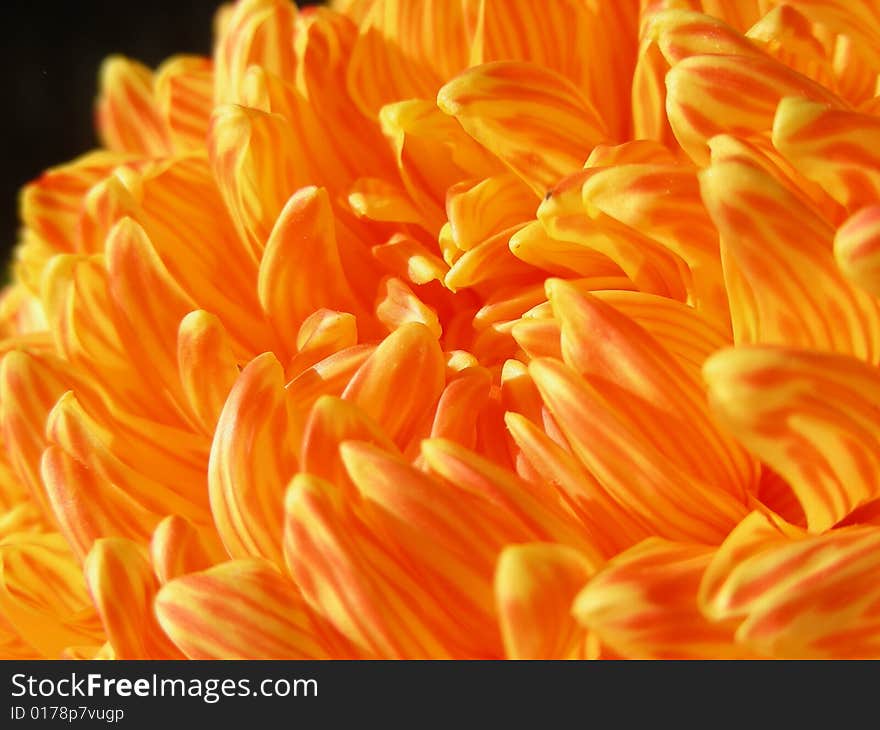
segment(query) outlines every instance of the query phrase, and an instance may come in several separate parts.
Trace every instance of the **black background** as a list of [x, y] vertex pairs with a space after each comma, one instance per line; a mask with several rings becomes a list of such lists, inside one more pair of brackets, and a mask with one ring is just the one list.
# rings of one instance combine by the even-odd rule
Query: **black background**
[[[19, 188], [48, 167], [70, 159], [96, 145], [92, 107], [97, 88], [97, 72], [102, 59], [113, 53], [124, 54], [154, 67], [173, 53], [210, 54], [213, 16], [220, 0], [155, 0], [139, 3], [117, 0], [22, 1], [6, 0], [0, 2], [0, 101], [0, 162], [0, 272], [5, 271], [5, 263], [17, 236], [17, 197]], [[308, 0], [297, 4], [317, 4]]]

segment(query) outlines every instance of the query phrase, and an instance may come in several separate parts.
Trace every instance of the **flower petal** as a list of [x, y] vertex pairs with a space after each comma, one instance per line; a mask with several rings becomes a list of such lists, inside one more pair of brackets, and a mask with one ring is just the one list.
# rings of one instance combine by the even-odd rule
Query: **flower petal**
[[324, 188], [306, 187], [294, 194], [285, 205], [273, 227], [262, 256], [258, 281], [260, 303], [283, 343], [292, 351], [300, 324], [316, 310], [322, 307], [352, 312], [354, 301], [340, 260], [335, 234], [333, 216], [328, 195]]
[[88, 588], [103, 623], [116, 658], [121, 659], [167, 659], [180, 658], [180, 653], [168, 640], [156, 620], [153, 609], [153, 601], [159, 586], [148, 561], [140, 546], [122, 538], [106, 538], [96, 541], [86, 558], [83, 568]]
[[816, 182], [850, 213], [867, 204], [876, 202], [880, 196], [880, 157], [876, 151], [880, 142], [880, 121], [873, 116], [837, 109], [799, 98], [786, 98], [781, 101], [776, 112], [773, 128], [773, 146], [806, 177]]
[[582, 658], [585, 636], [571, 615], [572, 602], [593, 572], [590, 562], [573, 549], [565, 546], [542, 543], [530, 543], [506, 548], [499, 559], [495, 579], [495, 591], [502, 634], [507, 658], [530, 660], [573, 658]]
[[177, 515], [172, 515], [162, 520], [154, 531], [149, 545], [150, 557], [154, 571], [160, 583], [165, 583], [180, 576], [205, 569], [224, 559], [226, 555], [212, 527], [205, 529], [198, 529], [191, 522]]
[[282, 368], [272, 353], [265, 353], [249, 363], [241, 373], [230, 393], [217, 424], [208, 467], [208, 490], [215, 523], [224, 545], [232, 558], [258, 556], [281, 564], [281, 538], [283, 522], [283, 495], [287, 482], [295, 470], [295, 445], [288, 436], [288, 412]]
[[153, 92], [153, 73], [143, 65], [120, 56], [111, 56], [102, 65], [100, 75], [100, 92], [96, 107], [97, 126], [105, 144], [111, 150], [159, 157], [170, 152], [171, 146], [168, 131], [156, 108]]
[[706, 484], [690, 476], [666, 457], [611, 408], [603, 398], [571, 369], [551, 357], [531, 361], [529, 370], [549, 410], [564, 433], [574, 453], [612, 497], [651, 526], [654, 533], [672, 539], [688, 539], [712, 543], [720, 540], [745, 513], [745, 506], [727, 491], [714, 484]]
[[876, 301], [847, 282], [835, 267], [832, 254], [833, 231], [830, 226], [768, 174], [750, 162], [722, 159], [700, 173], [702, 195], [710, 215], [721, 233], [722, 251], [736, 343], [778, 344], [850, 354], [873, 363], [880, 359], [880, 314]]
[[797, 96], [837, 107], [845, 103], [823, 87], [772, 59], [741, 55], [692, 55], [675, 65], [666, 77], [667, 92], [666, 109], [676, 139], [698, 166], [709, 162], [708, 140], [717, 134], [728, 133], [744, 137], [754, 134], [769, 134], [778, 102], [784, 97]]
[[[445, 369], [443, 355], [437, 340], [428, 328], [416, 321], [402, 325], [381, 343], [351, 379], [341, 397], [360, 406], [397, 444], [405, 444], [414, 429], [426, 414], [432, 411], [444, 387]], [[411, 377], [418, 372], [418, 378]]]
[[229, 337], [219, 319], [203, 310], [196, 310], [186, 315], [180, 322], [177, 338], [177, 363], [184, 394], [190, 407], [198, 419], [205, 435], [212, 435], [227, 397], [239, 372]]
[[223, 659], [328, 659], [329, 648], [322, 639], [318, 623], [294, 584], [266, 562], [252, 559], [226, 562], [211, 568], [174, 579], [161, 588], [156, 598], [156, 613], [160, 626], [188, 659], [204, 660]]
[[541, 196], [566, 174], [579, 169], [597, 143], [605, 141], [608, 135], [603, 123], [588, 100], [571, 82], [549, 69], [527, 62], [495, 62], [470, 69], [445, 85], [437, 97], [438, 106], [445, 112], [455, 117], [469, 134], [494, 154]]
[[854, 359], [825, 353], [765, 347], [724, 350], [708, 360], [703, 373], [709, 387], [709, 400], [717, 419], [752, 452], [786, 479], [802, 504], [811, 533], [827, 530], [865, 502], [880, 496], [880, 459], [877, 454], [877, 444], [880, 437], [880, 416], [876, 404], [880, 398], [880, 376], [875, 369]]
[[751, 653], [734, 642], [734, 626], [729, 622], [712, 624], [700, 614], [697, 604], [697, 593], [701, 578], [714, 553], [711, 547], [670, 542], [656, 538], [651, 538], [615, 557], [591, 580], [575, 600], [573, 611], [577, 619], [615, 652], [625, 658], [644, 659], [688, 659], [751, 658]]
[[737, 641], [763, 654], [781, 658], [811, 659], [826, 658], [866, 659], [880, 657], [880, 622], [878, 618], [880, 595], [878, 590], [880, 529], [874, 526], [841, 528], [822, 535], [802, 537], [756, 516], [746, 521], [731, 534], [707, 569], [701, 593], [704, 610], [715, 619], [744, 619], [736, 632]]
[[861, 209], [847, 220], [837, 231], [834, 241], [834, 251], [836, 262], [845, 276], [863, 289], [875, 296], [880, 295], [880, 205], [874, 204]]

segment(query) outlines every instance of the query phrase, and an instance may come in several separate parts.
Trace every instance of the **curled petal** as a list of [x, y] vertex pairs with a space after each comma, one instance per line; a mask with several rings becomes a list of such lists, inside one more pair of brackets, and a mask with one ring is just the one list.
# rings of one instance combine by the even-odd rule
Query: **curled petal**
[[180, 576], [205, 569], [225, 558], [225, 554], [217, 536], [212, 528], [198, 529], [190, 521], [173, 514], [161, 521], [153, 533], [149, 548], [153, 569], [160, 583], [165, 583]]
[[115, 151], [155, 156], [163, 155], [169, 152], [171, 147], [168, 130], [158, 112], [153, 94], [153, 74], [143, 65], [120, 56], [112, 56], [103, 63], [100, 74], [101, 88], [96, 111], [98, 127], [107, 147]]
[[103, 623], [116, 659], [167, 659], [180, 658], [180, 654], [168, 639], [158, 624], [153, 609], [153, 603], [159, 586], [143, 550], [133, 542], [118, 538], [104, 538], [96, 542], [86, 558], [83, 568], [88, 588]]
[[709, 386], [709, 399], [716, 417], [751, 451], [786, 479], [801, 503], [811, 532], [821, 532], [831, 527], [861, 505], [880, 495], [880, 464], [876, 445], [880, 436], [880, 416], [876, 404], [880, 394], [880, 378], [875, 369], [854, 359], [823, 353], [762, 347], [725, 350], [708, 359], [703, 373]]
[[880, 311], [875, 300], [846, 281], [834, 265], [832, 250], [833, 231], [828, 224], [771, 176], [750, 162], [739, 160], [721, 160], [700, 173], [701, 190], [707, 208], [721, 235], [725, 277], [730, 299], [735, 342], [788, 345], [849, 354], [871, 362], [880, 359]]
[[651, 538], [624, 552], [609, 562], [576, 597], [573, 610], [577, 619], [615, 652], [626, 658], [647, 659], [695, 659], [748, 658], [753, 656], [749, 650], [734, 642], [734, 626], [730, 622], [712, 623], [699, 613], [697, 594], [702, 576], [713, 555], [713, 549], [707, 546], [677, 543]]
[[288, 406], [285, 394], [282, 368], [272, 353], [265, 353], [252, 361], [242, 372], [232, 389], [218, 421], [208, 467], [208, 486], [211, 508], [217, 529], [228, 552], [233, 558], [259, 556], [281, 564], [281, 536], [283, 521], [283, 491], [295, 468], [295, 447], [288, 435]]
[[[396, 443], [405, 443], [424, 416], [433, 409], [444, 385], [445, 369], [442, 352], [435, 337], [428, 328], [416, 321], [402, 325], [381, 343], [351, 379], [341, 397], [360, 406], [367, 415], [371, 416]], [[418, 372], [418, 379], [412, 376]]]
[[162, 587], [156, 598], [156, 613], [160, 625], [177, 647], [190, 659], [327, 659], [329, 647], [321, 640], [318, 623], [294, 584], [267, 563], [252, 559], [227, 562], [200, 572], [191, 573], [172, 580]]
[[608, 133], [591, 104], [574, 85], [551, 70], [526, 62], [496, 62], [470, 69], [443, 87], [438, 96], [438, 104], [443, 111], [455, 117], [469, 134], [494, 154], [541, 196], [563, 176], [580, 168], [595, 144], [606, 140]]
[[495, 576], [495, 594], [507, 658], [532, 660], [570, 658], [581, 658], [586, 637], [571, 615], [572, 602], [593, 571], [589, 562], [575, 550], [561, 545], [533, 543], [509, 547], [501, 554]]
[[796, 96], [838, 107], [845, 104], [831, 92], [809, 79], [798, 74], [772, 59], [751, 56], [715, 54], [692, 56], [675, 65], [666, 77], [667, 92], [666, 109], [676, 139], [696, 164], [705, 165], [709, 159], [708, 141], [715, 135], [727, 133], [745, 137], [754, 134], [769, 134], [778, 102], [784, 97]]

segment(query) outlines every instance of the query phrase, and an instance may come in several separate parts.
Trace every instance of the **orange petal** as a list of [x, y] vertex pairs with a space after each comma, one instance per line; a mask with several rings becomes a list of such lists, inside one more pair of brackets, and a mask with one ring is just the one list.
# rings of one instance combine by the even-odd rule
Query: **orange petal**
[[780, 102], [773, 124], [773, 146], [807, 178], [816, 182], [850, 213], [880, 198], [880, 157], [876, 151], [880, 142], [880, 121], [873, 116], [832, 108], [825, 105], [798, 98], [786, 98]]
[[438, 340], [442, 334], [442, 329], [436, 311], [427, 305], [402, 281], [393, 277], [388, 277], [380, 287], [380, 299], [376, 306], [376, 317], [392, 332], [407, 323], [419, 323], [425, 326]]
[[691, 56], [675, 65], [666, 77], [667, 92], [666, 109], [675, 136], [680, 145], [697, 164], [704, 165], [709, 161], [708, 140], [717, 134], [728, 133], [744, 137], [754, 134], [769, 134], [778, 102], [784, 97], [796, 96], [839, 107], [845, 104], [827, 89], [769, 58], [735, 55], [713, 55]]
[[222, 547], [212, 528], [198, 529], [191, 522], [177, 515], [172, 515], [162, 520], [157, 526], [153, 533], [149, 548], [153, 569], [160, 583], [165, 583], [186, 574], [206, 569], [226, 557]]
[[468, 251], [492, 236], [512, 226], [533, 218], [537, 205], [534, 195], [522, 181], [514, 175], [507, 173], [476, 182], [466, 181], [451, 187], [446, 194], [446, 211], [451, 228], [452, 239], [460, 250]]
[[115, 151], [154, 156], [161, 156], [169, 153], [171, 148], [168, 131], [156, 108], [153, 92], [153, 73], [143, 65], [120, 56], [110, 56], [102, 65], [100, 73], [100, 92], [96, 107], [97, 126], [106, 147]]
[[272, 353], [264, 353], [247, 365], [232, 388], [217, 425], [208, 470], [208, 487], [212, 512], [217, 529], [228, 552], [234, 558], [256, 556], [281, 564], [281, 539], [283, 520], [283, 491], [295, 468], [295, 446], [288, 437], [288, 409], [281, 366]]
[[86, 558], [83, 569], [90, 593], [103, 623], [116, 658], [121, 659], [165, 659], [180, 658], [180, 654], [168, 640], [156, 620], [153, 609], [153, 602], [159, 586], [143, 550], [133, 542], [119, 538], [107, 538], [96, 541]]
[[755, 467], [739, 445], [717, 431], [708, 413], [701, 384], [678, 366], [670, 354], [633, 321], [597, 297], [580, 293], [570, 284], [558, 279], [549, 279], [545, 286], [557, 319], [561, 324], [561, 347], [564, 361], [583, 376], [585, 383], [599, 393], [616, 415], [678, 467], [693, 477], [743, 500], [755, 477]]
[[103, 641], [103, 632], [88, 595], [80, 566], [60, 534], [54, 532], [41, 534], [16, 534], [0, 540], [0, 621], [23, 642], [44, 658], [57, 659], [67, 645], [97, 642]]
[[448, 269], [446, 263], [417, 240], [396, 233], [387, 243], [372, 247], [372, 254], [377, 260], [394, 273], [417, 285], [422, 285], [434, 280], [442, 281]]
[[[351, 379], [341, 397], [360, 406], [397, 444], [405, 444], [415, 427], [427, 413], [432, 411], [443, 388], [445, 367], [442, 352], [435, 337], [428, 328], [416, 321], [402, 325], [381, 343]], [[411, 377], [413, 373], [419, 373], [418, 378]]]
[[244, 0], [232, 6], [217, 29], [217, 38], [214, 48], [214, 98], [216, 104], [241, 102], [242, 81], [249, 66], [260, 66], [284, 78], [293, 78], [295, 67], [294, 42], [294, 26], [297, 10], [295, 5], [287, 0]]
[[756, 517], [745, 522], [730, 535], [706, 571], [701, 599], [707, 613], [715, 619], [744, 618], [736, 633], [737, 641], [763, 654], [783, 658], [807, 658], [866, 659], [880, 656], [878, 611], [880, 607], [878, 549], [880, 530], [873, 526], [844, 528], [821, 535], [802, 538]]
[[763, 170], [745, 161], [717, 161], [700, 173], [701, 189], [707, 208], [721, 235], [722, 251], [736, 343], [780, 344], [850, 354], [872, 362], [880, 359], [880, 313], [873, 299], [846, 281], [834, 265], [832, 250], [833, 232], [829, 225]]
[[[116, 307], [115, 319], [120, 338], [127, 349], [129, 358], [150, 363], [152, 367], [144, 369], [146, 375], [156, 384], [159, 391], [169, 391], [177, 397], [179, 402], [183, 400], [177, 369], [177, 333], [181, 319], [190, 311], [196, 308], [195, 304], [182, 290], [166, 269], [142, 227], [128, 217], [114, 226], [107, 238], [106, 253], [110, 294]], [[144, 290], [151, 292], [151, 296], [143, 297]]]
[[239, 371], [229, 338], [219, 318], [202, 310], [196, 310], [186, 315], [180, 322], [177, 338], [177, 363], [183, 391], [189, 405], [198, 418], [204, 432], [208, 435], [212, 435], [221, 411]]
[[539, 196], [543, 196], [561, 177], [580, 168], [594, 146], [606, 139], [607, 133], [601, 120], [586, 97], [569, 81], [550, 69], [524, 62], [495, 62], [468, 70], [444, 86], [437, 97], [440, 108], [457, 119], [468, 133], [520, 176]]
[[875, 296], [880, 295], [880, 205], [875, 204], [863, 208], [849, 218], [837, 231], [834, 241], [834, 253], [837, 264], [848, 279]]
[[577, 619], [615, 652], [626, 658], [645, 659], [689, 659], [750, 658], [750, 652], [734, 642], [734, 626], [729, 623], [712, 624], [701, 615], [697, 603], [697, 593], [701, 578], [713, 554], [713, 549], [702, 545], [690, 545], [651, 538], [615, 557], [587, 585], [575, 600], [573, 610]]
[[73, 252], [79, 250], [78, 229], [77, 222], [81, 213], [81, 203], [88, 190], [107, 176], [115, 166], [124, 160], [125, 156], [104, 151], [88, 153], [70, 163], [47, 170], [38, 178], [23, 188], [20, 197], [20, 217], [25, 226], [52, 252]]
[[449, 4], [438, 0], [378, 0], [373, 3], [360, 25], [360, 34], [350, 57], [348, 71], [348, 91], [364, 115], [372, 118], [384, 104], [405, 99], [433, 97], [444, 80], [451, 77], [467, 66], [470, 44], [476, 20], [471, 5], [464, 3]]
[[166, 127], [171, 145], [176, 152], [201, 150], [205, 143], [213, 102], [213, 75], [211, 61], [197, 56], [174, 56], [163, 63], [156, 71], [154, 86], [156, 108]]
[[585, 204], [582, 194], [583, 182], [594, 174], [590, 169], [570, 175], [561, 180], [540, 205], [537, 217], [549, 235], [554, 239], [576, 243], [593, 252], [604, 255], [620, 268], [641, 290], [685, 301], [688, 296], [687, 290], [692, 278], [685, 262], [674, 252], [596, 209]]
[[357, 344], [358, 337], [356, 317], [348, 313], [334, 311], [322, 308], [307, 317], [300, 327], [296, 340], [297, 353], [292, 359], [287, 371], [298, 375], [322, 360]]
[[500, 164], [468, 135], [457, 121], [444, 114], [433, 101], [412, 99], [384, 106], [379, 116], [382, 130], [394, 151], [405, 189], [431, 234], [437, 232], [445, 219], [444, 206], [448, 188], [465, 180], [488, 177], [499, 171]]
[[329, 659], [329, 648], [321, 635], [317, 619], [307, 607], [295, 585], [267, 563], [252, 559], [226, 562], [206, 570], [178, 577], [162, 587], [156, 598], [156, 614], [161, 627], [187, 658], [200, 660], [217, 659]]
[[553, 358], [532, 360], [529, 370], [548, 408], [562, 429], [575, 454], [613, 498], [652, 527], [654, 533], [673, 539], [689, 539], [712, 543], [720, 540], [745, 513], [745, 506], [728, 492], [713, 484], [708, 485], [686, 474], [608, 406], [606, 401], [569, 368]]
[[873, 404], [880, 395], [880, 378], [875, 369], [854, 359], [831, 354], [776, 348], [756, 347], [722, 351], [711, 358], [704, 367], [704, 375], [709, 387], [709, 399], [716, 417], [753, 453], [786, 479], [801, 503], [811, 532], [820, 532], [830, 528], [860, 505], [880, 495], [880, 463], [875, 443], [880, 434], [880, 419]]
[[108, 537], [128, 538], [135, 543], [146, 544], [160, 517], [150, 512], [118, 488], [100, 477], [70, 456], [57, 446], [49, 446], [45, 450], [41, 464], [41, 473], [48, 499], [59, 525], [60, 530], [79, 559], [84, 560], [97, 539]]
[[533, 543], [505, 548], [499, 559], [495, 579], [495, 591], [506, 656], [510, 659], [538, 660], [572, 658], [581, 658], [585, 636], [571, 615], [572, 602], [593, 572], [590, 562], [573, 549], [560, 545]]
[[397, 450], [386, 434], [354, 404], [332, 396], [322, 396], [314, 403], [305, 426], [300, 454], [300, 470], [325, 480], [342, 488], [347, 484], [347, 475], [341, 459], [340, 446], [343, 442], [351, 440], [373, 443], [388, 451]]
[[428, 467], [442, 478], [464, 490], [487, 498], [515, 516], [532, 534], [535, 541], [557, 542], [574, 547], [590, 560], [595, 567], [603, 561], [596, 547], [577, 525], [571, 514], [563, 505], [557, 495], [548, 486], [526, 483], [513, 474], [460, 445], [445, 439], [428, 439], [421, 443], [422, 455]]
[[306, 187], [295, 193], [285, 205], [274, 225], [261, 260], [258, 283], [260, 303], [282, 340], [291, 350], [300, 326], [306, 317], [322, 307], [351, 311], [354, 303], [340, 259], [335, 236], [333, 216], [327, 192], [322, 188]]
[[57, 400], [71, 385], [64, 378], [65, 366], [50, 355], [44, 358], [13, 350], [5, 355], [0, 363], [0, 423], [2, 427], [3, 441], [8, 451], [10, 463], [16, 474], [29, 491], [31, 496], [48, 517], [51, 513], [40, 475], [40, 461], [46, 444], [44, 425], [49, 412]]
[[47, 417], [45, 427], [47, 441], [62, 448], [66, 453], [93, 473], [95, 479], [105, 482], [145, 509], [155, 514], [179, 513], [191, 519], [207, 522], [208, 514], [202, 478], [192, 485], [178, 474], [172, 483], [157, 480], [137, 468], [132, 468], [124, 459], [130, 459], [131, 448], [125, 435], [105, 428], [89, 415], [71, 390], [61, 396]]
[[212, 117], [208, 140], [209, 155], [218, 187], [241, 240], [255, 262], [259, 260], [276, 220], [292, 193], [311, 182], [302, 173], [302, 166], [297, 156], [298, 148], [287, 120], [279, 115], [269, 114], [253, 109], [230, 105], [218, 107]]
[[289, 569], [307, 601], [366, 654], [382, 658], [439, 658], [451, 656], [450, 649], [441, 643], [435, 629], [438, 621], [442, 621], [442, 607], [403, 568], [397, 556], [349, 513], [335, 487], [310, 475], [298, 474], [292, 482], [286, 498], [285, 555]]

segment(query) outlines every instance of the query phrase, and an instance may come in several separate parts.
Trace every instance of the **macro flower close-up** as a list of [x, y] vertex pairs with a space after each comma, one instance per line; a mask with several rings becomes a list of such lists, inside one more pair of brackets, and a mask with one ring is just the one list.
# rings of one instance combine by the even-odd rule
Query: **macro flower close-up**
[[7, 659], [880, 659], [880, 4], [866, 0], [341, 0], [301, 9], [289, 0], [239, 0], [216, 10], [212, 56], [177, 54], [154, 68], [117, 54], [101, 65], [93, 116], [101, 146], [45, 171], [20, 191], [18, 237], [0, 307], [0, 657]]

